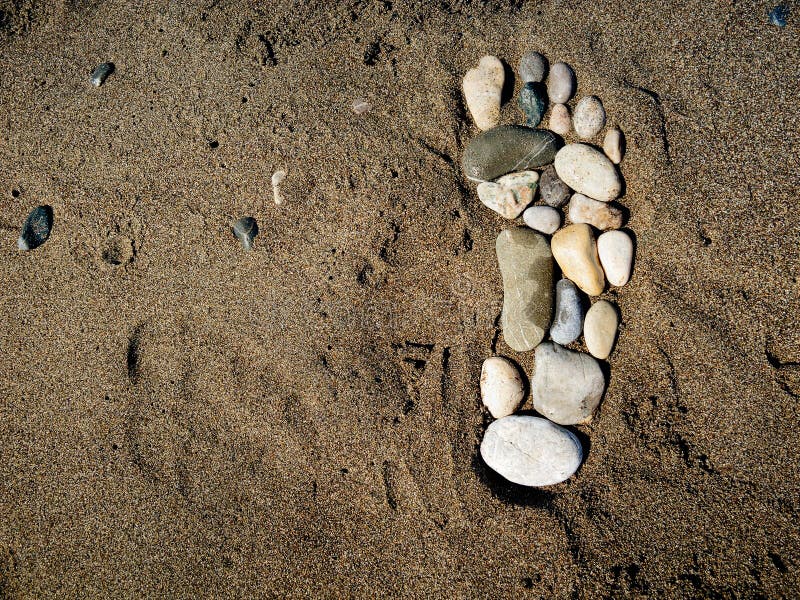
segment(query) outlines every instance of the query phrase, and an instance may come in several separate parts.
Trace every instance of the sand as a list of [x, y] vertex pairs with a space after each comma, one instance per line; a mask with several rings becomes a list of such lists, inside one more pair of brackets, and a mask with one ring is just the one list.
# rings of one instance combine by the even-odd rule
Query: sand
[[[65, 1], [2, 0], [0, 12], [0, 597], [119, 597], [324, 596], [515, 597], [790, 597], [800, 588], [800, 480], [796, 431], [800, 405], [798, 156], [799, 31], [793, 14], [784, 30], [769, 24], [764, 2], [421, 3], [355, 2], [308, 7], [306, 3]], [[628, 138], [625, 203], [638, 244], [631, 284], [605, 296], [619, 303], [623, 323], [605, 397], [593, 424], [579, 429], [588, 457], [574, 479], [544, 491], [506, 485], [483, 466], [476, 452], [487, 419], [479, 400], [480, 363], [495, 349], [531, 370], [534, 355], [512, 353], [495, 330], [503, 293], [492, 246], [505, 221], [482, 206], [457, 167], [464, 145], [477, 133], [460, 98], [461, 77], [484, 53], [494, 53], [513, 66], [530, 47], [575, 66], [581, 95], [596, 94]], [[19, 225], [36, 204], [53, 205], [56, 225], [47, 244], [29, 253], [16, 251]], [[244, 252], [229, 230], [240, 216], [255, 216], [261, 229], [251, 253]], [[99, 89], [87, 81], [93, 67], [110, 59], [117, 69]], [[285, 168], [284, 204], [273, 204], [271, 175]], [[522, 120], [512, 101], [503, 108], [503, 123]], [[351, 102], [364, 97], [373, 107], [357, 116]]]

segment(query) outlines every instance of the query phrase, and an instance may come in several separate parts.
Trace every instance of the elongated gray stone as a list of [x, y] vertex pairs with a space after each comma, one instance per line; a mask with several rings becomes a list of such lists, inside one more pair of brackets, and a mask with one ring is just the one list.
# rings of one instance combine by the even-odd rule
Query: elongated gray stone
[[489, 181], [511, 172], [535, 169], [552, 163], [561, 144], [560, 138], [550, 131], [515, 125], [501, 125], [477, 135], [466, 148], [462, 160], [463, 171], [468, 179], [478, 182]]
[[578, 339], [582, 330], [585, 311], [585, 304], [582, 294], [577, 286], [570, 279], [563, 278], [556, 284], [556, 293], [554, 319], [550, 331], [551, 340], [561, 345], [567, 345]]
[[521, 89], [518, 103], [526, 118], [526, 125], [530, 127], [535, 127], [539, 125], [547, 108], [547, 95], [545, 86], [541, 83], [529, 82]]
[[549, 244], [545, 237], [529, 229], [520, 228], [503, 230], [496, 239], [496, 250], [504, 288], [504, 296], [501, 323], [504, 339], [511, 348], [517, 351], [527, 351], [533, 349], [541, 342], [551, 322], [553, 302], [553, 259]]

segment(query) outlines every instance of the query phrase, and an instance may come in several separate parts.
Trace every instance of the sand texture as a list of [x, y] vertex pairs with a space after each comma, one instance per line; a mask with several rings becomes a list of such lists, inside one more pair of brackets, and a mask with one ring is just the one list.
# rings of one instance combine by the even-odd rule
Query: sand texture
[[[797, 428], [800, 414], [800, 221], [798, 217], [800, 42], [794, 12], [784, 30], [768, 23], [765, 2], [384, 2], [0, 0], [0, 597], [215, 597], [308, 596], [527, 597], [792, 597], [800, 586], [800, 478]], [[587, 460], [573, 479], [543, 491], [506, 485], [476, 454], [486, 422], [479, 398], [480, 363], [496, 349], [532, 372], [533, 354], [511, 352], [498, 332], [502, 285], [494, 251], [495, 237], [509, 222], [484, 207], [458, 167], [465, 144], [478, 133], [461, 99], [461, 77], [488, 52], [515, 66], [529, 48], [575, 67], [579, 95], [596, 94], [627, 138], [624, 198], [638, 246], [632, 281], [607, 297], [617, 303], [623, 319], [605, 397], [591, 425], [579, 428]], [[19, 227], [39, 203], [54, 207], [51, 239], [31, 253], [16, 250]], [[255, 216], [261, 233], [246, 253], [229, 228], [241, 216]], [[88, 75], [103, 60], [117, 65], [102, 87], [91, 87]], [[274, 204], [271, 175], [285, 168], [282, 205]], [[501, 123], [522, 123], [515, 99], [503, 105]], [[373, 108], [357, 116], [351, 103], [363, 97]]]

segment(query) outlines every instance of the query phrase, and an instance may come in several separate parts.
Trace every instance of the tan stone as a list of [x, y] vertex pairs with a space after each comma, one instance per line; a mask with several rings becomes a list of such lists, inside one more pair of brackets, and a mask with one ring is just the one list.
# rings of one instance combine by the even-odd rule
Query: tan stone
[[613, 304], [604, 300], [600, 300], [591, 306], [585, 317], [584, 326], [584, 337], [588, 351], [593, 356], [601, 360], [607, 359], [613, 348], [617, 333], [619, 320], [617, 311]]
[[478, 67], [470, 70], [466, 74], [463, 81], [463, 90], [467, 106], [478, 128], [482, 130], [490, 129], [498, 125], [500, 116], [501, 94], [505, 76], [504, 68], [500, 60], [493, 56], [485, 56], [480, 59]]
[[596, 296], [603, 292], [605, 281], [604, 273], [599, 261], [596, 243], [591, 228], [585, 224], [572, 224], [560, 230], [551, 239], [551, 249], [554, 257], [561, 269], [564, 276], [572, 281], [582, 290], [591, 296]]

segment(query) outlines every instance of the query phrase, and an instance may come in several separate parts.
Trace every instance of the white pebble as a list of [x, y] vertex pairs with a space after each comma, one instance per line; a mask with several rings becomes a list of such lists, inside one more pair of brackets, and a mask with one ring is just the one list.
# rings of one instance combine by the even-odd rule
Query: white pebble
[[596, 200], [607, 202], [618, 197], [622, 189], [622, 181], [613, 163], [601, 152], [586, 144], [568, 144], [559, 150], [554, 161], [554, 165], [559, 178], [568, 186], [574, 190]]
[[605, 111], [601, 102], [596, 96], [589, 96], [581, 99], [578, 103], [574, 112], [573, 123], [575, 131], [580, 138], [588, 140], [594, 138], [601, 131], [605, 124], [606, 118]]
[[364, 114], [369, 111], [372, 107], [371, 103], [365, 99], [361, 98], [356, 100], [352, 104], [352, 108], [354, 112], [358, 115]]
[[619, 321], [617, 310], [609, 301], [600, 300], [593, 304], [587, 313], [584, 322], [584, 337], [589, 353], [596, 358], [602, 360], [607, 359], [611, 352], [616, 338]]
[[286, 177], [287, 173], [283, 170], [279, 170], [272, 174], [272, 182], [274, 201], [276, 205], [280, 205], [284, 202], [284, 198], [280, 190], [280, 185]]
[[480, 59], [478, 67], [468, 71], [463, 80], [463, 90], [467, 106], [478, 128], [482, 130], [490, 129], [499, 124], [501, 96], [502, 89], [505, 78], [505, 72], [502, 62], [494, 56], [485, 56]]
[[625, 142], [624, 135], [621, 130], [617, 128], [614, 128], [609, 130], [605, 136], [603, 144], [603, 150], [610, 160], [615, 164], [619, 164], [623, 159], [625, 151]]
[[606, 232], [600, 235], [597, 241], [599, 259], [609, 283], [615, 286], [623, 286], [629, 281], [634, 254], [633, 242], [630, 236], [623, 231], [616, 230]]
[[525, 210], [522, 215], [524, 223], [530, 228], [549, 235], [557, 231], [561, 224], [561, 213], [557, 210], [549, 206], [533, 206]]
[[552, 108], [549, 120], [549, 126], [550, 130], [562, 136], [566, 135], [570, 132], [572, 124], [569, 109], [565, 104], [555, 104]]
[[483, 403], [494, 418], [498, 419], [513, 414], [522, 402], [524, 397], [524, 386], [522, 377], [516, 366], [510, 361], [502, 357], [490, 357], [484, 361], [481, 372], [480, 383], [481, 396]]

